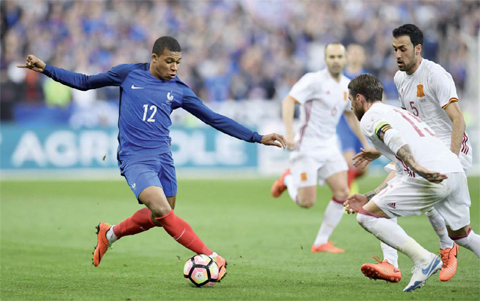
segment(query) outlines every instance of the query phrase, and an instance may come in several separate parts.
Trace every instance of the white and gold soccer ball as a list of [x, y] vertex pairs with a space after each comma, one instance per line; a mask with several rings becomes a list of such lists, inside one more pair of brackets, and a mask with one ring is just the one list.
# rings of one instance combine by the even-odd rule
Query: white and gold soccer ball
[[187, 260], [184, 267], [184, 277], [187, 282], [192, 286], [197, 287], [210, 287], [214, 285], [217, 281], [219, 274], [219, 270], [217, 265], [215, 261], [210, 257], [204, 254], [199, 254], [201, 255], [196, 255]]

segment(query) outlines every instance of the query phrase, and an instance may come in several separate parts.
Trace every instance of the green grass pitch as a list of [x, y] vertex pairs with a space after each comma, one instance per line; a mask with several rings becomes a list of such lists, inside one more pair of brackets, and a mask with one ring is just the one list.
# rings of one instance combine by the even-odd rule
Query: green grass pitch
[[[108, 182], [82, 181], [5, 181], [1, 182], [1, 257], [0, 300], [480, 300], [480, 260], [468, 250], [460, 248], [458, 272], [453, 279], [443, 284], [435, 274], [423, 288], [411, 293], [401, 292], [410, 279], [412, 262], [401, 253], [399, 260], [403, 278], [398, 284], [370, 280], [361, 274], [360, 267], [364, 262], [375, 262], [369, 255], [381, 255], [379, 241], [359, 226], [353, 216], [345, 215], [332, 237], [336, 245], [347, 250], [344, 254], [311, 254], [310, 249], [323, 217], [323, 211], [331, 195], [327, 188], [323, 187], [316, 205], [308, 210], [297, 207], [286, 195], [274, 200], [269, 193], [273, 179], [260, 178], [244, 180], [179, 180], [176, 213], [192, 225], [195, 231], [208, 246], [226, 258], [229, 263], [227, 276], [223, 282], [212, 288], [199, 289], [188, 286], [182, 276], [183, 264], [193, 254], [177, 243], [159, 227], [139, 235], [122, 238], [109, 250], [98, 268], [92, 267], [91, 256], [96, 240], [94, 227], [101, 221], [118, 223], [140, 208], [126, 183], [119, 181]], [[425, 216], [401, 218], [399, 222], [409, 234], [430, 251], [438, 252], [438, 240]], [[480, 234], [479, 177], [470, 177], [471, 209], [472, 227]], [[369, 191], [381, 182], [381, 178], [368, 177], [361, 180], [359, 185], [362, 192]]]

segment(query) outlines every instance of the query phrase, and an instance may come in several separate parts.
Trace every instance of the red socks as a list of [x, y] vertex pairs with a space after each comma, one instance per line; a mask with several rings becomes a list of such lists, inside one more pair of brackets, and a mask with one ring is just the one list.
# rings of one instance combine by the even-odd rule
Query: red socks
[[173, 209], [169, 213], [162, 217], [155, 218], [163, 227], [169, 235], [173, 237], [176, 241], [192, 251], [198, 254], [211, 254], [213, 253], [200, 239], [194, 232], [190, 225], [183, 220], [179, 217], [174, 214]]
[[[200, 239], [194, 232], [190, 225], [174, 214], [173, 210], [169, 212], [169, 213], [162, 217], [155, 218], [163, 227], [169, 235], [173, 237], [178, 242], [187, 248], [198, 254], [211, 254], [213, 253]], [[151, 213], [148, 208], [144, 208], [139, 210], [132, 216], [120, 223], [116, 225], [113, 229], [115, 236], [118, 238], [125, 236], [137, 234], [148, 230], [156, 226], [151, 219]]]
[[155, 226], [155, 225], [151, 219], [151, 213], [148, 208], [144, 208], [137, 211], [133, 215], [122, 222], [116, 225], [113, 229], [114, 234], [119, 238], [125, 236], [132, 235], [146, 231]]

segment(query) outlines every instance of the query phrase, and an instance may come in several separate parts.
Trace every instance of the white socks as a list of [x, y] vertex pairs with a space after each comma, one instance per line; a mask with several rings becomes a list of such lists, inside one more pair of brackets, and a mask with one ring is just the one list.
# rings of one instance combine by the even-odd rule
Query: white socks
[[318, 246], [327, 243], [330, 236], [334, 230], [337, 225], [338, 225], [344, 214], [344, 209], [343, 205], [331, 200], [326, 209], [324, 214], [324, 218], [321, 225], [316, 238], [313, 245]]
[[[439, 238], [440, 246], [441, 249], [451, 248], [453, 245], [453, 241], [449, 238], [444, 219], [442, 217], [434, 208], [433, 208], [425, 213], [429, 220], [432, 226]], [[382, 252], [383, 250], [384, 259], [387, 259], [390, 263], [396, 267], [398, 267], [398, 255], [397, 251], [386, 244], [382, 242], [381, 244]], [[391, 221], [397, 224], [397, 219], [392, 217]]]
[[296, 187], [294, 183], [294, 179], [292, 175], [290, 174], [288, 174], [284, 179], [284, 183], [287, 187], [288, 192], [292, 200], [296, 203], [297, 203], [296, 199], [298, 194], [298, 187]]
[[445, 222], [442, 216], [433, 208], [429, 209], [431, 210], [425, 212], [425, 213], [429, 220], [432, 226], [439, 238], [440, 246], [441, 249], [451, 248], [453, 245], [453, 240], [449, 238]]
[[455, 242], [459, 245], [468, 249], [475, 253], [476, 256], [480, 258], [480, 235], [474, 233], [473, 229], [472, 229], [468, 236], [464, 237], [465, 238], [456, 239]]
[[[397, 250], [391, 247], [383, 242], [381, 242], [381, 247], [383, 254], [383, 258], [387, 260], [388, 260], [389, 263], [398, 268], [398, 254]], [[389, 220], [394, 223], [397, 224], [397, 218], [393, 218]]]
[[397, 224], [386, 218], [379, 218], [363, 214], [357, 214], [357, 220], [361, 226], [385, 243], [409, 256], [415, 264], [419, 263], [421, 264], [427, 262], [430, 258], [430, 253], [421, 246], [413, 239], [407, 235], [405, 231]]
[[110, 244], [114, 243], [118, 239], [113, 230], [113, 229], [115, 225], [114, 225], [107, 231], [106, 236], [106, 237]]

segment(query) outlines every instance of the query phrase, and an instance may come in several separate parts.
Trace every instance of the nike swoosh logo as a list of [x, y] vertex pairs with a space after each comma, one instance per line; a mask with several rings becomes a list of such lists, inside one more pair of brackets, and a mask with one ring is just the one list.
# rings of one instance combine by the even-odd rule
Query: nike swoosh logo
[[434, 261], [433, 259], [432, 261], [428, 267], [424, 269], [422, 269], [422, 273], [425, 275], [426, 275], [430, 272], [433, 267], [433, 266], [437, 264], [439, 259], [437, 257]]
[[133, 85], [130, 87], [133, 89], [145, 89], [142, 87], [137, 87]]
[[393, 272], [395, 273], [399, 273], [401, 271], [394, 269]]

